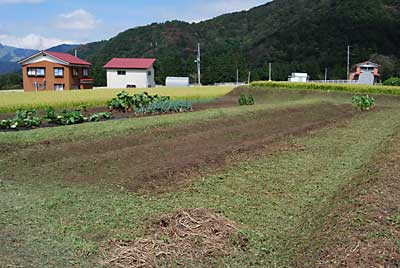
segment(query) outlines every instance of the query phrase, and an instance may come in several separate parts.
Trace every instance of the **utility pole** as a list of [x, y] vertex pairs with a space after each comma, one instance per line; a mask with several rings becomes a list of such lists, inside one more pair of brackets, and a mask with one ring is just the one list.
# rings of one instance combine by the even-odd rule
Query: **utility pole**
[[272, 81], [272, 64], [270, 61], [269, 66], [269, 81]]
[[239, 70], [237, 67], [236, 74], [236, 85], [240, 84], [239, 83]]
[[350, 75], [350, 46], [347, 46], [347, 76], [346, 80], [348, 80]]
[[251, 75], [251, 71], [249, 71], [248, 78], [248, 85], [250, 85]]
[[197, 64], [198, 80], [198, 85], [201, 86], [201, 52], [200, 43], [198, 43], [197, 55], [197, 59], [195, 61]]
[[325, 68], [325, 84], [327, 81], [328, 68]]

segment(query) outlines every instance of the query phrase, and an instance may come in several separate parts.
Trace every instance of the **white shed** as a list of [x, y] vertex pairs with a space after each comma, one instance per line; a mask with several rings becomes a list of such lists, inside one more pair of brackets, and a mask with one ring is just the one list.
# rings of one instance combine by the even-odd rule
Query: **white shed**
[[289, 75], [289, 80], [287, 81], [292, 82], [308, 82], [308, 74], [306, 73], [292, 73], [290, 77]]
[[166, 80], [166, 87], [189, 87], [190, 83], [190, 81], [189, 77], [167, 77]]
[[104, 67], [107, 73], [107, 88], [146, 88], [155, 87], [155, 83], [154, 79], [155, 73], [153, 65], [157, 59], [131, 58], [112, 58]]

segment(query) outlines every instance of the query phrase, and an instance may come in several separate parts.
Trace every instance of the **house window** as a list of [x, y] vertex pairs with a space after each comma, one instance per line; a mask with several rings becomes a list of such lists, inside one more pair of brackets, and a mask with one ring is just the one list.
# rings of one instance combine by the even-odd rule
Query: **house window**
[[79, 70], [77, 68], [73, 68], [73, 77], [78, 77], [79, 75]]
[[64, 77], [64, 68], [54, 68], [54, 76], [60, 78]]
[[27, 68], [27, 71], [28, 77], [45, 77], [45, 68]]
[[64, 84], [54, 84], [54, 90], [57, 91], [63, 91], [64, 89]]
[[124, 70], [118, 70], [117, 73], [119, 75], [126, 75], [126, 71]]
[[147, 75], [150, 76], [152, 75], [152, 71], [148, 71]]
[[89, 75], [89, 69], [87, 68], [83, 68], [83, 75], [84, 77], [88, 77]]

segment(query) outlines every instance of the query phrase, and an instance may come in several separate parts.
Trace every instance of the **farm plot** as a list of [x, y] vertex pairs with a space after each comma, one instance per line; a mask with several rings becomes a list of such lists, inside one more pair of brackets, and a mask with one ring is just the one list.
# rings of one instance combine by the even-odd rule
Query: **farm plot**
[[[371, 163], [393, 145], [393, 138], [400, 130], [399, 103], [395, 100], [382, 100], [382, 106], [370, 112], [357, 112], [351, 105], [351, 96], [330, 94], [258, 90], [241, 88], [225, 97], [231, 100], [243, 92], [252, 93], [259, 104], [254, 106], [211, 109], [193, 113], [124, 120], [50, 129], [43, 129], [20, 133], [0, 133], [0, 202], [2, 211], [0, 218], [0, 251], [0, 266], [23, 267], [90, 267], [102, 265], [108, 267], [205, 267], [302, 267], [303, 263], [314, 263], [321, 252], [310, 244], [321, 232], [321, 227], [330, 223], [329, 211], [334, 211], [345, 198], [341, 193], [346, 189], [354, 189], [370, 171]], [[213, 249], [211, 241], [217, 241], [217, 250]], [[197, 226], [199, 233], [192, 231]]]
[[[19, 109], [32, 109], [43, 110], [50, 106], [58, 109], [69, 108], [67, 109], [77, 108], [84, 106], [88, 107], [105, 106], [106, 102], [112, 98], [118, 93], [122, 91], [121, 89], [98, 89], [94, 90], [71, 91], [55, 92], [23, 93], [11, 92], [13, 93], [5, 93], [0, 95], [0, 112], [14, 112]], [[231, 91], [233, 87], [216, 87], [211, 86], [207, 87], [173, 88], [160, 88], [138, 89], [125, 89], [129, 94], [140, 93], [145, 91], [151, 94], [157, 94], [165, 96], [170, 96], [175, 99], [208, 100], [222, 96]]]

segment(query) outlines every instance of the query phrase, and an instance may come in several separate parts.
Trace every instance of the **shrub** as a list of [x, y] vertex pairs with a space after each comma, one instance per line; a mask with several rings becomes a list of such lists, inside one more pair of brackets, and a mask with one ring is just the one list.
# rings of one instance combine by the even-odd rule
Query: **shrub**
[[2, 120], [0, 122], [0, 128], [3, 129], [10, 129], [8, 128], [15, 129], [21, 127], [38, 127], [42, 124], [42, 120], [41, 118], [36, 116], [36, 110], [18, 110], [15, 115], [14, 119]]
[[400, 86], [400, 77], [392, 77], [390, 78], [386, 80], [385, 80], [383, 84], [386, 86]]
[[255, 103], [254, 99], [252, 95], [241, 94], [239, 98], [239, 105], [243, 106], [244, 105], [254, 105]]
[[352, 101], [353, 105], [358, 109], [362, 111], [368, 111], [372, 109], [375, 105], [375, 100], [374, 98], [369, 96], [370, 95], [366, 95], [364, 96], [353, 96]]
[[87, 121], [87, 119], [81, 112], [81, 110], [70, 111], [64, 110], [59, 114], [57, 114], [53, 108], [48, 108], [47, 111], [47, 115], [43, 118], [47, 120], [48, 120], [49, 123], [52, 123], [60, 125], [70, 125], [82, 123], [86, 121]]
[[146, 92], [138, 94], [128, 95], [130, 94], [124, 91], [120, 93], [114, 98], [107, 102], [107, 104], [110, 110], [115, 110], [125, 112], [130, 112], [136, 109], [146, 107], [152, 103], [157, 102], [170, 100], [170, 97], [165, 97], [157, 95], [150, 95]]
[[88, 121], [93, 122], [97, 122], [101, 120], [102, 119], [103, 119], [107, 120], [112, 118], [112, 113], [108, 112], [104, 112], [100, 113], [96, 113], [92, 115], [88, 118]]
[[192, 103], [189, 101], [180, 101], [164, 100], [160, 99], [162, 100], [155, 101], [146, 106], [140, 107], [141, 108], [136, 108], [134, 112], [144, 114], [161, 113], [178, 112], [183, 112], [192, 110]]

